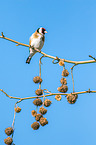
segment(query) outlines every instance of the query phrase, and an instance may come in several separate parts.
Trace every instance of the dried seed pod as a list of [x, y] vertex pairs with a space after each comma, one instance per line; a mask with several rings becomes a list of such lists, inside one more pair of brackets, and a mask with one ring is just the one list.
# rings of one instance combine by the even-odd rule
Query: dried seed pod
[[42, 83], [42, 81], [41, 77], [37, 76], [33, 78], [33, 82], [36, 83]]
[[13, 141], [13, 139], [9, 137], [5, 139], [4, 138], [4, 143], [8, 145], [11, 145]]
[[40, 114], [37, 114], [35, 118], [37, 122], [38, 121], [39, 121], [41, 117], [44, 117]]
[[65, 68], [62, 72], [62, 76], [63, 76], [67, 77], [69, 74], [68, 70], [66, 69]]
[[48, 122], [46, 118], [43, 117], [39, 119], [41, 120], [39, 121], [42, 126], [46, 126], [44, 125], [48, 124]]
[[11, 127], [9, 127], [5, 129], [5, 133], [9, 136], [13, 133], [13, 128]]
[[34, 100], [33, 103], [33, 104], [37, 106], [41, 106], [42, 104], [42, 100], [38, 98]]
[[59, 64], [60, 66], [64, 66], [64, 61], [61, 61], [60, 59]]
[[34, 92], [37, 93], [35, 94], [39, 96], [43, 94], [43, 90], [42, 89], [38, 89]]
[[18, 113], [22, 110], [20, 109], [22, 108], [18, 107], [16, 109], [15, 107], [15, 112]]
[[77, 99], [78, 98], [78, 94], [74, 94], [75, 98]]
[[64, 93], [65, 93], [69, 90], [68, 89], [67, 85], [62, 85], [62, 86], [57, 88], [58, 91]]
[[48, 100], [50, 99], [45, 99], [44, 104], [44, 106], [49, 107], [50, 106], [52, 101]]
[[74, 104], [76, 101], [78, 97], [78, 95], [77, 94], [73, 95], [74, 94], [69, 94], [65, 97], [67, 97], [67, 101], [71, 104]]
[[45, 107], [40, 107], [39, 112], [44, 115], [45, 114], [47, 113], [47, 109], [43, 108]]
[[40, 126], [38, 122], [33, 122], [35, 123], [31, 124], [31, 126], [33, 129], [34, 130], [40, 129], [39, 128]]
[[38, 113], [34, 110], [31, 111], [33, 117], [35, 117], [37, 114]]
[[61, 78], [60, 82], [61, 82], [62, 85], [66, 85], [67, 83], [66, 78]]
[[58, 102], [59, 101], [62, 99], [61, 95], [56, 95], [55, 98]]

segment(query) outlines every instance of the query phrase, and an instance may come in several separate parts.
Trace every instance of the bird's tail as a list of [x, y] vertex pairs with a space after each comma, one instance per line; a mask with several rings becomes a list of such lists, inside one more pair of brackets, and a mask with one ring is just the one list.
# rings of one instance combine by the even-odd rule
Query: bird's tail
[[27, 57], [26, 63], [28, 63], [29, 64], [32, 58], [36, 52], [32, 53], [31, 52], [28, 58]]
[[29, 56], [26, 61], [26, 63], [28, 63], [29, 64], [32, 57]]

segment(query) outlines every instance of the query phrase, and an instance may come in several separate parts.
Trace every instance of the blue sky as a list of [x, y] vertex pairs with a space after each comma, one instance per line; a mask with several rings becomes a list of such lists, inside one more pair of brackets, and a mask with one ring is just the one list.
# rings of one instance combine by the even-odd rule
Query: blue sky
[[[29, 38], [34, 31], [39, 27], [44, 27], [48, 32], [45, 37], [46, 37], [44, 46], [42, 51], [48, 54], [69, 60], [81, 61], [82, 60], [91, 60], [88, 56], [89, 54], [96, 57], [96, 0], [64, 0], [54, 1], [48, 0], [49, 1], [40, 0], [33, 1], [31, 0], [15, 0], [17, 1], [8, 0], [6, 1], [0, 1], [0, 12], [1, 10], [0, 19], [0, 32], [3, 32], [5, 36], [26, 44], [30, 43], [29, 42]], [[78, 96], [77, 102], [73, 105], [68, 104], [66, 98], [62, 95], [62, 99], [59, 103], [55, 100], [55, 96], [50, 97], [52, 104], [48, 109], [48, 113], [44, 116], [48, 119], [49, 124], [44, 127], [40, 127], [39, 131], [32, 131], [31, 124], [35, 121], [30, 112], [36, 107], [32, 104], [33, 100], [22, 101], [19, 105], [22, 109], [21, 113], [16, 115], [15, 129], [14, 136], [14, 143], [17, 145], [26, 144], [30, 145], [34, 144], [36, 145], [40, 144], [53, 145], [53, 144], [58, 145], [83, 145], [81, 144], [90, 145], [96, 145], [96, 94], [83, 94]], [[39, 59], [42, 55], [38, 53], [32, 58], [30, 65], [25, 63], [27, 58], [29, 54], [29, 50], [27, 47], [19, 46], [18, 47], [13, 43], [6, 40], [0, 39], [0, 64], [1, 68], [0, 73], [0, 88], [7, 92], [9, 95], [23, 97], [31, 96], [35, 96], [35, 90], [38, 89], [38, 85], [33, 83], [33, 77], [39, 75]], [[73, 72], [75, 85], [75, 91], [84, 91], [89, 89], [96, 90], [96, 63], [92, 64], [87, 64], [79, 65], [75, 67]], [[42, 77], [43, 81], [42, 85], [42, 89], [47, 89], [52, 92], [58, 92], [57, 89], [61, 84], [60, 83], [61, 75], [63, 68], [58, 65], [52, 64], [52, 60], [48, 58], [43, 58], [42, 63]], [[0, 144], [4, 145], [4, 138], [6, 138], [4, 131], [5, 128], [11, 126], [13, 119], [14, 109], [14, 105], [16, 102], [16, 100], [7, 98], [3, 93], [0, 93], [0, 112], [1, 116], [0, 123]], [[72, 64], [65, 63], [65, 67], [70, 73], [67, 79], [68, 85], [68, 92], [71, 93], [73, 88], [70, 68], [72, 67]]]

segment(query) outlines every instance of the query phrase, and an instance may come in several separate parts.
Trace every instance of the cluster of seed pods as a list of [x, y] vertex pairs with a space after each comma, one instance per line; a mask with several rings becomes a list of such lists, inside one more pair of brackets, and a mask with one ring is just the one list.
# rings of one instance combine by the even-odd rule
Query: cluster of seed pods
[[[56, 89], [58, 90], [58, 91], [62, 93], [66, 93], [68, 90], [67, 81], [65, 77], [69, 76], [69, 73], [67, 69], [65, 69], [64, 64], [64, 62], [63, 61], [59, 61], [59, 65], [64, 67], [63, 71], [62, 72], [62, 77], [60, 81], [62, 85]], [[75, 103], [78, 97], [78, 95], [77, 94], [73, 94], [71, 93], [67, 95], [66, 96], [68, 103], [73, 104]], [[61, 98], [57, 95], [56, 97], [55, 95], [55, 99], [58, 98], [56, 99], [60, 98], [59, 99]]]
[[[37, 97], [33, 102], [33, 104], [39, 108], [39, 112], [36, 111], [38, 110], [34, 111], [36, 110], [32, 110], [32, 113], [31, 111], [33, 118], [34, 116], [36, 121], [35, 122], [31, 124], [31, 128], [32, 126], [33, 130], [35, 130], [39, 129], [40, 125], [42, 126], [46, 126], [44, 125], [48, 124], [48, 122], [46, 118], [43, 116], [47, 113], [47, 109], [44, 107], [49, 107], [51, 105], [51, 101], [50, 100], [46, 98], [47, 99], [44, 98], [42, 103], [42, 99], [38, 98], [42, 95], [43, 95], [43, 90], [39, 88], [39, 90], [38, 88], [35, 92], [37, 96]], [[41, 84], [42, 82], [42, 81], [41, 77], [37, 76], [33, 78], [33, 82], [37, 84], [37, 83]]]
[[[47, 112], [46, 106], [47, 107], [49, 107], [51, 105], [51, 101], [44, 96], [43, 91], [40, 86], [39, 89], [36, 90], [35, 93], [37, 96], [37, 97], [33, 102], [33, 103], [36, 107], [36, 109], [38, 106], [39, 110], [38, 108], [39, 111], [37, 113], [37, 109], [35, 110], [32, 110], [31, 113], [34, 118], [35, 116], [35, 120], [37, 120], [31, 124], [31, 126], [33, 129], [34, 130], [40, 129], [38, 128], [41, 126], [46, 126], [44, 125], [48, 124], [47, 118], [44, 117], [44, 116]], [[59, 65], [62, 66], [63, 66], [62, 77], [60, 81], [61, 85], [61, 86], [57, 88], [58, 91], [62, 93], [66, 93], [68, 91], [67, 80], [66, 78], [69, 74], [68, 70], [66, 68], [65, 70], [64, 63], [63, 61], [59, 61]], [[5, 129], [5, 132], [8, 137], [5, 139], [4, 140], [5, 144], [10, 145], [12, 145], [13, 141], [13, 137], [12, 136], [14, 132], [14, 128], [13, 127], [9, 127]], [[76, 101], [78, 97], [78, 95], [77, 94], [73, 94], [71, 93], [66, 95], [67, 100], [70, 104], [74, 104]], [[37, 84], [41, 85], [42, 81], [41, 77], [39, 76], [37, 76], [33, 78], [33, 82], [36, 84]], [[17, 106], [16, 108], [15, 106], [15, 113], [19, 113], [21, 110], [21, 108]], [[61, 99], [61, 95], [56, 95], [55, 98], [58, 101], [62, 100]], [[43, 95], [43, 102], [40, 98], [41, 95]], [[12, 137], [9, 137], [10, 136]]]
[[[4, 138], [4, 143], [8, 145], [11, 145], [13, 143], [13, 139], [12, 136], [14, 132], [14, 131], [13, 127], [9, 127], [5, 129], [5, 134], [8, 136], [5, 140]], [[18, 113], [22, 110], [20, 109], [22, 108], [18, 107], [16, 109], [15, 107], [15, 112]], [[9, 137], [10, 136], [12, 137]]]

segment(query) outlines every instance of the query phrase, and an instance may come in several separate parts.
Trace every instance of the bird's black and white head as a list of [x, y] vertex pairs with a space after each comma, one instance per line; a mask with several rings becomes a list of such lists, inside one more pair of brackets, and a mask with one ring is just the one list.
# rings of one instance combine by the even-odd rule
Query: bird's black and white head
[[46, 30], [46, 29], [41, 27], [37, 29], [37, 32], [43, 35], [48, 32]]

